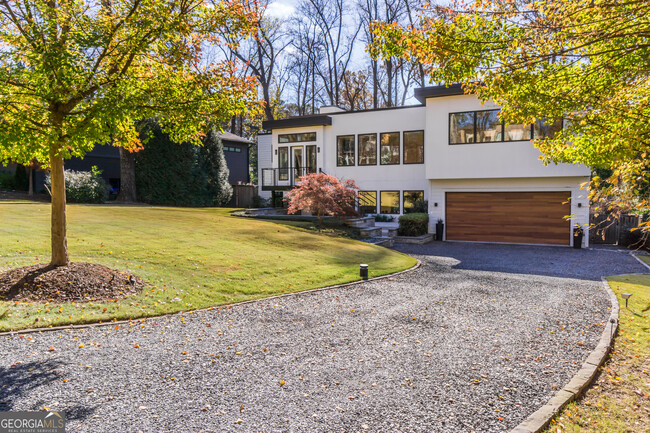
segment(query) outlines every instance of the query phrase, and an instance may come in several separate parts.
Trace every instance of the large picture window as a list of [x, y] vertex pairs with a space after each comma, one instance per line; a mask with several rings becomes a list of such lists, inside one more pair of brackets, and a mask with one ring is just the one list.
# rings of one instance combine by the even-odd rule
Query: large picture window
[[399, 191], [380, 191], [380, 214], [400, 214], [400, 195]]
[[359, 191], [359, 211], [363, 214], [373, 214], [377, 212], [377, 191]]
[[380, 134], [380, 142], [381, 146], [380, 151], [380, 159], [381, 165], [385, 165], [400, 164], [400, 150], [399, 135], [398, 131], [393, 133], [384, 133]]
[[403, 134], [403, 152], [404, 164], [417, 164], [424, 163], [424, 131], [405, 131]]
[[404, 214], [414, 212], [415, 203], [424, 201], [424, 191], [403, 191], [403, 210]]
[[358, 165], [377, 165], [377, 134], [362, 134], [358, 136]]
[[450, 113], [449, 120], [449, 144], [484, 143], [510, 141], [527, 141], [540, 138], [553, 137], [562, 127], [562, 119], [551, 121], [537, 120], [534, 125], [524, 124], [505, 124], [498, 119], [499, 110], [483, 110], [458, 113]]
[[347, 136], [337, 136], [337, 166], [355, 166], [355, 135], [349, 135]]
[[282, 134], [278, 135], [278, 143], [307, 142], [316, 141], [316, 132], [310, 132], [308, 133], [286, 134]]

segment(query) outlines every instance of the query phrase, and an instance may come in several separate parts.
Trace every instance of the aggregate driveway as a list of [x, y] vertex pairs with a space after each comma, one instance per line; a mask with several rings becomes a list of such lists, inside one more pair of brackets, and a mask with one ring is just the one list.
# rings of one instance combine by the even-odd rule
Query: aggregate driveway
[[157, 318], [126, 325], [0, 337], [0, 410], [38, 410], [44, 406], [67, 413], [69, 431], [92, 432], [359, 432], [485, 432], [509, 430], [546, 402], [576, 372], [599, 338], [609, 311], [609, 301], [599, 276], [646, 271], [633, 257], [614, 250], [576, 250], [563, 248], [437, 243], [400, 248], [422, 260], [420, 269], [391, 278], [352, 286], [194, 313]]

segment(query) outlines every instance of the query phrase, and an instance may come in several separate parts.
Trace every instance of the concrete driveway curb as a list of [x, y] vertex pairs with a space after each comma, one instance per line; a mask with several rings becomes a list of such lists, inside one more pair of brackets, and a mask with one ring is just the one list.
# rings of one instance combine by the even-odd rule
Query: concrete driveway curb
[[567, 384], [544, 405], [516, 427], [509, 433], [537, 433], [542, 431], [560, 411], [566, 405], [580, 396], [595, 378], [599, 368], [605, 361], [613, 344], [614, 337], [618, 328], [619, 308], [618, 300], [605, 278], [601, 278], [605, 289], [609, 293], [611, 304], [611, 313], [597, 346], [590, 354], [580, 369]]
[[258, 302], [262, 302], [289, 297], [297, 295], [335, 289], [358, 285], [367, 282], [371, 282], [393, 277], [416, 270], [421, 266], [421, 261], [418, 259], [416, 264], [410, 268], [397, 272], [368, 279], [367, 281], [355, 281], [348, 283], [317, 288], [301, 291], [250, 300], [198, 309], [158, 315], [140, 318], [116, 321], [99, 322], [76, 325], [66, 325], [54, 327], [40, 328], [31, 328], [13, 331], [8, 331], [0, 332], [0, 337], [5, 336], [17, 335], [53, 331], [70, 330], [90, 328], [105, 326], [113, 326], [135, 322], [141, 322], [162, 317], [167, 317], [185, 314], [191, 314], [221, 308], [226, 308]]

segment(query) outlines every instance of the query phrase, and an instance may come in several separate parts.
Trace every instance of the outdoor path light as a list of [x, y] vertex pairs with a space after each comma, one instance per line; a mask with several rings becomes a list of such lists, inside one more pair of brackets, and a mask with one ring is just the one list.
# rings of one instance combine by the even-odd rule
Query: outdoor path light
[[622, 293], [622, 298], [625, 299], [625, 307], [628, 308], [628, 299], [633, 295], [630, 293]]
[[368, 280], [368, 265], [366, 264], [360, 264], [360, 275], [363, 280]]

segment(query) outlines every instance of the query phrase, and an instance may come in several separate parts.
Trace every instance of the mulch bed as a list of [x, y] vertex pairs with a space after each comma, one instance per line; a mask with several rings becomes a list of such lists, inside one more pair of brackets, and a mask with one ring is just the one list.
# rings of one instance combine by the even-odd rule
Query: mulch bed
[[55, 267], [40, 264], [10, 270], [0, 274], [0, 300], [11, 301], [44, 302], [81, 302], [120, 298], [137, 293], [144, 287], [144, 282], [139, 278], [131, 274], [111, 269], [102, 265], [87, 263], [71, 263], [66, 266]]

